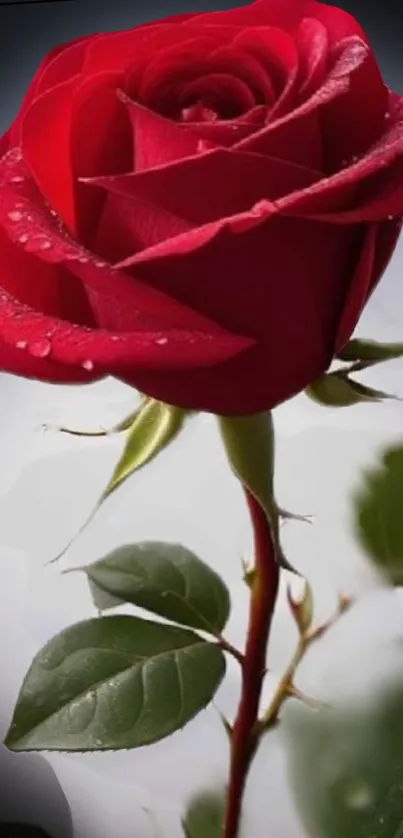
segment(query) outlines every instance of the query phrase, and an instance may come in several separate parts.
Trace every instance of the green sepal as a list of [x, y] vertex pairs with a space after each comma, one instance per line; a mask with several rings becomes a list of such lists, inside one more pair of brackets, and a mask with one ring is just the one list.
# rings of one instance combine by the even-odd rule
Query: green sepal
[[278, 562], [281, 567], [294, 573], [298, 573], [285, 556], [279, 538], [280, 511], [276, 502], [274, 492], [274, 471], [275, 449], [273, 417], [270, 411], [241, 417], [217, 417], [220, 431], [229, 464], [236, 477], [258, 502], [264, 510], [271, 527]]
[[397, 397], [375, 389], [366, 386], [351, 379], [346, 372], [338, 371], [331, 373], [325, 374], [309, 385], [305, 390], [307, 396], [321, 406], [335, 408], [349, 407], [361, 403], [377, 403], [389, 399], [396, 399]]
[[134, 420], [126, 432], [126, 440], [123, 451], [108, 483], [92, 512], [79, 530], [57, 556], [53, 558], [50, 564], [60, 560], [93, 519], [105, 500], [113, 494], [130, 476], [150, 462], [171, 443], [175, 440], [184, 426], [188, 413], [182, 409], [151, 399], [147, 399], [140, 410], [134, 414]]

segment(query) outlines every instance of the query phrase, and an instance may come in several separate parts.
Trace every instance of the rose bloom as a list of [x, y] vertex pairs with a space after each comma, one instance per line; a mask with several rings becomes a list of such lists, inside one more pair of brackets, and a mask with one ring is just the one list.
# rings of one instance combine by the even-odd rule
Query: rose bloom
[[403, 211], [403, 100], [385, 86], [367, 39], [357, 22], [343, 10], [310, 0], [259, 0], [231, 11], [180, 15], [125, 31], [84, 37], [55, 49], [41, 63], [14, 122], [0, 143], [0, 368], [22, 376], [55, 382], [85, 382], [112, 375], [150, 396], [180, 407], [228, 415], [247, 414], [272, 408], [299, 391], [323, 372], [348, 340], [396, 245]]

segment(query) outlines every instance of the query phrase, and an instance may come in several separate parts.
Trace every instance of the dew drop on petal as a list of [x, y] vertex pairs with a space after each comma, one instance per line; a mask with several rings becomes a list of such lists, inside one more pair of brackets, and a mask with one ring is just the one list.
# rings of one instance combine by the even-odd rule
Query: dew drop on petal
[[41, 251], [47, 250], [51, 248], [51, 241], [42, 237], [35, 242], [36, 246], [37, 249]]
[[89, 372], [93, 370], [94, 366], [93, 362], [89, 359], [82, 361], [82, 367]]
[[21, 350], [26, 349], [28, 344], [26, 340], [18, 340], [16, 343], [16, 348], [21, 349]]
[[364, 810], [370, 807], [373, 802], [373, 793], [369, 786], [363, 783], [357, 781], [357, 782], [353, 784], [346, 790], [345, 797], [345, 802], [348, 807], [349, 808], [357, 811]]
[[198, 141], [197, 148], [197, 152], [201, 153], [207, 151], [209, 151], [211, 147], [208, 141], [201, 139]]
[[16, 176], [10, 179], [10, 183], [15, 183], [13, 184], [25, 182], [24, 181], [24, 177], [22, 176]]
[[157, 345], [165, 345], [168, 343], [168, 339], [165, 337], [161, 337], [155, 341]]
[[22, 220], [23, 218], [23, 214], [19, 210], [15, 210], [7, 213], [7, 216], [11, 222], [18, 222]]
[[34, 341], [29, 347], [30, 354], [37, 358], [45, 358], [50, 354], [51, 350], [51, 345], [50, 341], [46, 339], [41, 339], [43, 340]]
[[28, 234], [23, 234], [18, 237], [18, 242], [22, 244], [26, 244], [28, 242], [29, 238]]

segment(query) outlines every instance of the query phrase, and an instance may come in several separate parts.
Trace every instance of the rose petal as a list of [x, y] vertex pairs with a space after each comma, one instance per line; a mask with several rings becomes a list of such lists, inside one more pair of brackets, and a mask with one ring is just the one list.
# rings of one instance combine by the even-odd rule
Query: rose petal
[[216, 146], [222, 146], [228, 148], [232, 147], [235, 143], [251, 135], [264, 125], [268, 114], [268, 107], [259, 105], [253, 108], [244, 114], [233, 120], [223, 120], [218, 119], [213, 122], [200, 122], [180, 123], [178, 125], [182, 131], [190, 131], [199, 138], [209, 143], [211, 147]]
[[206, 29], [193, 34], [189, 29], [182, 27], [181, 33], [166, 26], [162, 32], [164, 43], [153, 43], [153, 51], [147, 50], [147, 60], [143, 65], [138, 54], [125, 83], [125, 89], [131, 97], [150, 108], [170, 116], [179, 117], [181, 108], [180, 93], [184, 84], [214, 69], [221, 69], [219, 62], [214, 66], [212, 54], [220, 45], [227, 42], [226, 34], [220, 29], [210, 31]]
[[65, 48], [58, 52], [45, 67], [39, 76], [35, 89], [35, 98], [55, 86], [63, 82], [68, 80], [82, 71], [87, 47], [90, 40], [89, 38], [82, 38], [65, 45]]
[[335, 356], [344, 347], [354, 330], [361, 312], [369, 296], [373, 280], [373, 272], [378, 229], [377, 225], [373, 224], [366, 230], [364, 242], [355, 274], [353, 280], [348, 288], [341, 318], [339, 324], [335, 340], [334, 351]]
[[[239, 331], [248, 331], [257, 338], [256, 348], [214, 370], [196, 371], [192, 373], [136, 375], [135, 380], [126, 375], [120, 376], [149, 395], [182, 406], [224, 414], [247, 414], [271, 408], [305, 387], [309, 382], [326, 370], [331, 360], [338, 319], [355, 266], [357, 250], [363, 238], [358, 228], [337, 228], [310, 222], [272, 217], [266, 223], [242, 235], [227, 233], [218, 236], [197, 252], [181, 255], [171, 254], [142, 266], [142, 274], [156, 287], [169, 289], [191, 305], [223, 322], [234, 323]], [[211, 264], [220, 266], [220, 282], [212, 269]], [[245, 281], [249, 291], [245, 295]]]
[[99, 324], [116, 331], [130, 331], [159, 332], [173, 329], [197, 332], [219, 337], [223, 332], [222, 327], [172, 298], [148, 286], [142, 281], [119, 272], [86, 250], [71, 237], [58, 218], [50, 213], [27, 170], [17, 149], [12, 150], [0, 162], [0, 225], [6, 232], [13, 245], [35, 254], [37, 259], [48, 265], [62, 265], [82, 281]]
[[25, 160], [42, 193], [48, 202], [58, 213], [72, 231], [76, 231], [75, 193], [71, 159], [71, 136], [73, 95], [81, 80], [79, 75], [60, 84], [43, 94], [30, 105], [23, 120], [21, 130], [22, 149]]
[[182, 102], [203, 101], [223, 118], [230, 118], [249, 110], [255, 106], [255, 100], [252, 93], [246, 84], [242, 81], [229, 74], [223, 73], [208, 73], [184, 86], [181, 92]]
[[[7, 234], [8, 257], [4, 262], [5, 279], [0, 292], [0, 343], [25, 351], [30, 355], [69, 366], [81, 366], [90, 373], [95, 367], [95, 375], [113, 373], [114, 369], [128, 366], [132, 369], [175, 369], [219, 363], [249, 347], [254, 341], [226, 332], [223, 328], [165, 295], [131, 278], [122, 276], [105, 266], [100, 266], [91, 254], [86, 254], [57, 224], [41, 205], [39, 194], [36, 203], [29, 202], [29, 197], [35, 195], [35, 188], [21, 162], [16, 163], [12, 156], [1, 160], [0, 205], [0, 226]], [[77, 283], [67, 291], [66, 284], [71, 278], [67, 272], [64, 276], [64, 287], [51, 285], [58, 266], [67, 264], [74, 274], [82, 279], [98, 314], [107, 311], [107, 317], [115, 317], [113, 331], [82, 326], [54, 316], [56, 290], [60, 291], [62, 311], [66, 301], [71, 305], [70, 295]], [[18, 247], [29, 249], [42, 264], [38, 269], [25, 253], [18, 252]], [[121, 331], [128, 318], [137, 328], [133, 331]], [[13, 272], [15, 266], [19, 270], [26, 265], [28, 272], [25, 276]], [[210, 327], [202, 331], [194, 328], [195, 323]], [[36, 272], [39, 285], [31, 284]], [[24, 368], [26, 375], [33, 368], [28, 364]], [[15, 185], [15, 177], [24, 178]], [[54, 376], [49, 369], [46, 378]], [[12, 288], [12, 293], [6, 290], [7, 285]], [[15, 297], [16, 291], [24, 300]], [[181, 321], [188, 323], [181, 329]], [[15, 196], [20, 209], [16, 209]]]
[[[302, 157], [294, 158], [295, 154], [301, 155], [301, 148], [307, 156], [307, 164], [315, 168], [320, 168], [318, 157], [321, 152], [321, 145], [318, 121], [318, 110], [337, 97], [345, 95], [349, 88], [351, 75], [363, 64], [368, 54], [368, 47], [357, 38], [351, 38], [339, 44], [337, 50], [333, 50], [333, 64], [322, 87], [317, 91], [301, 105], [291, 112], [268, 125], [260, 131], [248, 138], [239, 142], [237, 148], [261, 153], [276, 154], [279, 147], [284, 146], [284, 154], [280, 155], [290, 160], [289, 153], [293, 155], [292, 159], [300, 161]], [[314, 142], [315, 133], [318, 139]]]
[[325, 78], [328, 60], [329, 42], [327, 31], [324, 25], [317, 20], [312, 18], [304, 18], [300, 23], [297, 30], [295, 38], [298, 49], [299, 61], [299, 98], [306, 98], [313, 94], [322, 84]]
[[[352, 221], [356, 222], [381, 218], [394, 213], [401, 205], [401, 186], [397, 178], [400, 174], [403, 154], [403, 98], [389, 120], [389, 129], [375, 146], [363, 157], [345, 169], [313, 185], [300, 193], [279, 199], [277, 203], [279, 209], [301, 215], [320, 213], [329, 220], [343, 223]], [[354, 206], [350, 213], [348, 207], [340, 206], [340, 194], [352, 187], [351, 195], [362, 201], [361, 206]], [[333, 212], [344, 208], [345, 214], [335, 216]], [[365, 181], [375, 175], [375, 179]]]
[[48, 52], [40, 64], [25, 94], [24, 98], [17, 115], [10, 129], [10, 147], [20, 145], [20, 131], [23, 118], [29, 106], [38, 94], [38, 87], [42, 84], [41, 80], [47, 69], [57, 57], [62, 55], [66, 50], [73, 49], [76, 56], [75, 49], [76, 45], [87, 43], [87, 38], [77, 38], [65, 44], [60, 45]]
[[73, 93], [70, 150], [70, 163], [74, 176], [76, 231], [81, 242], [90, 245], [101, 215], [104, 197], [98, 190], [88, 190], [79, 182], [79, 178], [102, 173], [106, 175], [133, 170], [133, 141], [131, 124], [126, 107], [116, 94], [121, 81], [121, 73], [100, 73], [84, 80]]
[[209, 71], [213, 68], [219, 70], [221, 66], [223, 72], [231, 73], [236, 77], [240, 79], [248, 86], [257, 102], [269, 104], [274, 100], [275, 94], [270, 74], [264, 63], [260, 61], [257, 57], [244, 50], [240, 44], [238, 45], [235, 38], [230, 46], [221, 47], [214, 52], [211, 56], [211, 68], [209, 58]]
[[[206, 153], [143, 172], [106, 178], [93, 178], [90, 182], [119, 195], [130, 197], [153, 206], [157, 217], [159, 208], [194, 225], [200, 225], [250, 210], [264, 196], [267, 201], [271, 201], [316, 182], [321, 175], [317, 172], [291, 163], [258, 155], [218, 148]], [[175, 249], [175, 240], [170, 243]]]
[[122, 100], [126, 106], [133, 130], [134, 149], [135, 159], [134, 168], [136, 172], [155, 167], [196, 154], [198, 147], [198, 138], [188, 130], [129, 99], [124, 94], [120, 94]]
[[224, 331], [219, 335], [167, 328], [161, 332], [137, 332], [113, 334], [101, 329], [91, 330], [40, 314], [21, 303], [5, 292], [0, 291], [0, 341], [27, 352], [35, 357], [48, 357], [52, 362], [74, 367], [78, 366], [96, 375], [112, 373], [128, 366], [133, 376], [135, 369], [156, 371], [190, 369], [218, 364], [238, 354], [253, 345], [253, 341]]
[[294, 39], [290, 34], [274, 27], [266, 27], [262, 27], [243, 30], [234, 40], [234, 45], [249, 53], [259, 60], [270, 76], [277, 94], [270, 112], [270, 119], [272, 120], [287, 112], [291, 106], [294, 87], [298, 72], [298, 55]]
[[231, 29], [222, 27], [219, 33], [215, 27], [192, 25], [193, 17], [186, 22], [177, 24], [174, 16], [171, 21], [159, 22], [119, 32], [105, 34], [91, 41], [87, 51], [83, 72], [88, 75], [101, 71], [124, 70], [132, 63], [136, 66], [142, 66], [145, 60], [155, 57], [156, 53], [176, 45], [183, 41], [204, 36], [224, 44], [231, 39]]
[[4, 373], [9, 373], [26, 378], [57, 384], [69, 383], [73, 384], [88, 383], [100, 378], [99, 371], [88, 370], [83, 367], [64, 366], [50, 360], [46, 357], [37, 357], [26, 351], [27, 346], [26, 341], [21, 339], [16, 341], [15, 347], [0, 340], [0, 370]]
[[[30, 307], [50, 316], [68, 320], [84, 326], [95, 326], [95, 321], [85, 290], [79, 279], [65, 269], [62, 265], [47, 263], [38, 258], [35, 252], [25, 250], [23, 244], [19, 242], [18, 238], [26, 239], [24, 234], [17, 235], [17, 243], [8, 236], [8, 229], [2, 217], [2, 225], [0, 229], [0, 245], [2, 256], [0, 267], [0, 288]], [[31, 240], [40, 248], [49, 239], [39, 238]]]
[[191, 229], [189, 223], [171, 213], [135, 198], [126, 198], [120, 195], [109, 193], [107, 195], [101, 218], [92, 244], [95, 251], [112, 264], [121, 262], [136, 252], [156, 244], [162, 240], [173, 238]]
[[321, 110], [321, 121], [323, 140], [323, 146], [326, 151], [325, 166], [328, 172], [335, 171], [355, 157], [366, 152], [379, 138], [383, 132], [385, 124], [385, 114], [388, 109], [388, 91], [384, 83], [372, 52], [368, 54], [362, 65], [351, 73], [349, 87], [345, 94], [327, 103]]

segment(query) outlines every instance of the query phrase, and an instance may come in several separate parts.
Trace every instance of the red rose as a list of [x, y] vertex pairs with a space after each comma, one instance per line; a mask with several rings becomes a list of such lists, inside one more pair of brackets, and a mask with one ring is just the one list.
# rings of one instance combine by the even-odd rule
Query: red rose
[[386, 89], [364, 34], [354, 19], [339, 9], [310, 0], [259, 0], [231, 11], [177, 16], [127, 31], [82, 38], [54, 50], [43, 61], [27, 93], [16, 120], [0, 143], [0, 368], [25, 376], [58, 382], [87, 381], [110, 374], [167, 403], [224, 414], [244, 414], [269, 409], [299, 391], [322, 372], [351, 335], [363, 307], [388, 262], [398, 236], [403, 208], [403, 100]]

